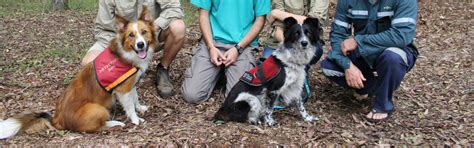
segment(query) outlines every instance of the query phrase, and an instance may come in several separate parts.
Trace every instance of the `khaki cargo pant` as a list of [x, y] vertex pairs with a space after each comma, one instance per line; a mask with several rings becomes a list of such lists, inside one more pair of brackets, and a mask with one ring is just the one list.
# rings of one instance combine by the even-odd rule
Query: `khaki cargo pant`
[[[247, 47], [243, 53], [239, 55], [237, 61], [232, 65], [226, 68], [222, 66], [217, 67], [211, 62], [207, 46], [202, 40], [198, 46], [194, 49], [192, 58], [191, 65], [185, 72], [185, 77], [184, 81], [182, 85], [182, 93], [185, 100], [190, 103], [201, 103], [209, 98], [219, 78], [220, 78], [221, 70], [224, 70], [226, 81], [227, 79], [226, 90], [226, 96], [230, 91], [233, 86], [237, 83], [244, 72], [250, 69], [256, 65], [256, 59], [254, 55], [257, 47]], [[223, 53], [228, 49], [232, 48], [235, 44], [214, 43], [217, 48]]]

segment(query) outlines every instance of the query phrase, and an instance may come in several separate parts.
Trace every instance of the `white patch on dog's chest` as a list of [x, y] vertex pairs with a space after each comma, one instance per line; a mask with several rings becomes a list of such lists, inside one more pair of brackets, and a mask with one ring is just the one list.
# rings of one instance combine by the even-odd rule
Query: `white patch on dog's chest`
[[304, 83], [305, 76], [306, 74], [303, 67], [299, 68], [291, 68], [287, 67], [285, 70], [286, 75], [284, 84], [280, 89], [275, 91], [276, 94], [281, 96], [283, 100], [287, 105], [292, 102], [296, 99], [299, 99], [300, 95], [301, 95], [302, 87]]

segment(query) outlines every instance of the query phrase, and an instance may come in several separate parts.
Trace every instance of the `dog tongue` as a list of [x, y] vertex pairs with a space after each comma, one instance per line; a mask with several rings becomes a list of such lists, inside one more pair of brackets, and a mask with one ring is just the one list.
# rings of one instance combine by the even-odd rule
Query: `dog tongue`
[[146, 58], [147, 54], [146, 50], [140, 50], [138, 53], [139, 58], [143, 59]]

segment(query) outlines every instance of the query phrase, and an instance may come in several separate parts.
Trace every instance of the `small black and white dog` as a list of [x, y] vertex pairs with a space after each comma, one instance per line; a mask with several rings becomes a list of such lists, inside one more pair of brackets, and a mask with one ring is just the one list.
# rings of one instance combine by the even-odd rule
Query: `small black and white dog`
[[[311, 60], [315, 54], [315, 45], [319, 42], [323, 43], [319, 36], [322, 31], [319, 25], [318, 19], [314, 18], [307, 18], [302, 25], [298, 24], [296, 19], [289, 17], [284, 20], [284, 41], [273, 54], [269, 57], [261, 64], [248, 71], [242, 76], [240, 80], [232, 89], [228, 95], [223, 105], [214, 116], [214, 120], [242, 122], [249, 122], [253, 124], [260, 124], [265, 123], [273, 127], [276, 123], [272, 117], [273, 107], [277, 101], [284, 103], [289, 106], [296, 106], [304, 120], [309, 122], [319, 119], [308, 114], [303, 105], [301, 94], [303, 90], [302, 87], [306, 76], [305, 67]], [[280, 100], [275, 99], [280, 98]]]

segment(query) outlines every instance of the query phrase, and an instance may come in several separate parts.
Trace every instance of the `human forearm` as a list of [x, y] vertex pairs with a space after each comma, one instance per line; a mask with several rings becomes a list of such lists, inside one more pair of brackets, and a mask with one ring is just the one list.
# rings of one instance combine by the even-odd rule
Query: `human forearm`
[[247, 47], [258, 35], [263, 28], [263, 27], [265, 23], [265, 17], [263, 16], [258, 16], [255, 20], [254, 24], [252, 26], [248, 32], [242, 39], [238, 44], [242, 47]]
[[205, 42], [208, 48], [208, 49], [212, 49], [214, 46], [211, 30], [209, 15], [209, 11], [204, 9], [200, 9], [199, 22], [201, 31]]
[[275, 9], [271, 11], [270, 16], [272, 18], [275, 20], [282, 21], [286, 18], [289, 17], [294, 17], [298, 22], [298, 23], [302, 24], [304, 20], [304, 19], [308, 18], [306, 16], [298, 15], [286, 12], [282, 10], [278, 9]]

